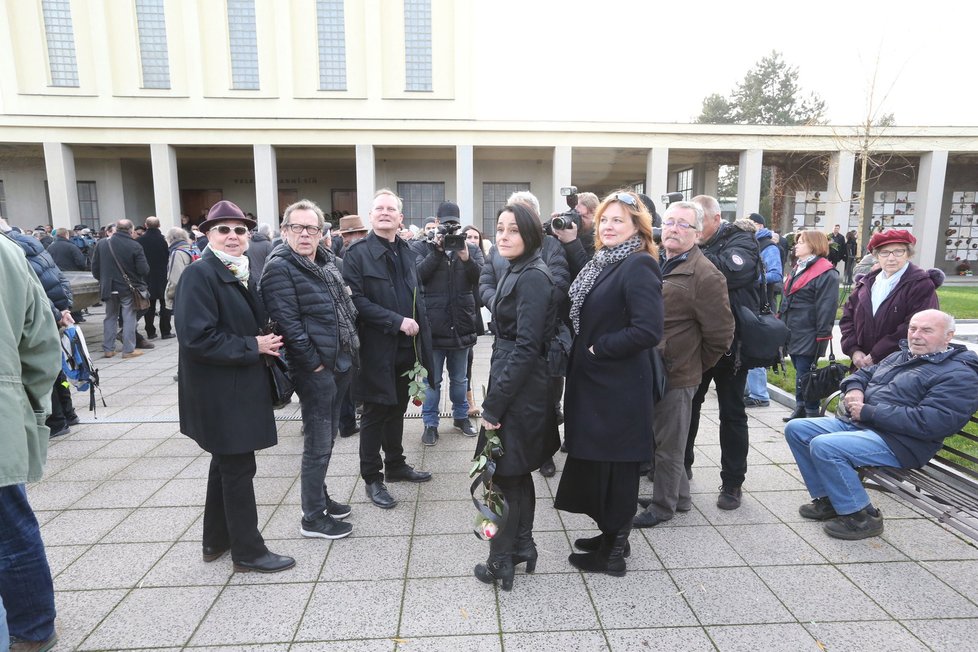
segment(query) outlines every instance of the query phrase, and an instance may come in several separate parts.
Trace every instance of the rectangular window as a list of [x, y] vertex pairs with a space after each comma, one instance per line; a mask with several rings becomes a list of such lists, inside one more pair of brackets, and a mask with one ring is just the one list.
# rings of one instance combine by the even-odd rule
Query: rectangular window
[[168, 61], [168, 51], [164, 7], [164, 0], [135, 0], [142, 75], [142, 88], [159, 89], [170, 89], [170, 75]]
[[259, 71], [256, 20], [254, 0], [227, 0], [228, 29], [232, 78], [232, 90], [259, 90]]
[[73, 27], [69, 0], [42, 0], [42, 8], [46, 37], [51, 84], [56, 87], [78, 87], [79, 83], [73, 33]]
[[94, 230], [98, 230], [99, 220], [99, 212], [96, 185], [96, 181], [77, 181], [77, 189], [80, 220], [82, 224]]
[[690, 169], [682, 170], [676, 173], [676, 192], [683, 192], [684, 201], [688, 201], [692, 198], [693, 182], [693, 170], [691, 167]]
[[436, 215], [439, 204], [445, 200], [445, 184], [441, 182], [397, 182], [397, 192], [403, 202], [403, 211], [405, 218], [404, 222], [405, 226], [414, 225], [421, 227], [425, 217]]
[[347, 82], [346, 75], [344, 0], [317, 0], [317, 9], [320, 75], [320, 90], [329, 91], [345, 91]]
[[404, 0], [404, 20], [406, 91], [432, 92], [432, 52], [431, 5], [430, 0]]
[[487, 238], [491, 240], [494, 238], [497, 212], [506, 205], [508, 199], [513, 192], [530, 190], [530, 182], [501, 182], [497, 183], [483, 182], [482, 224], [480, 229]]

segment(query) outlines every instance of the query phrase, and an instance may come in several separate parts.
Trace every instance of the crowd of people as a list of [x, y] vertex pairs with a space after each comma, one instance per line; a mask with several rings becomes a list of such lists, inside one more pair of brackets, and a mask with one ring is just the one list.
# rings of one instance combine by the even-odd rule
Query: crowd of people
[[[351, 507], [330, 497], [329, 466], [335, 439], [359, 433], [360, 473], [370, 505], [391, 510], [399, 502], [387, 483], [430, 481], [432, 474], [409, 465], [403, 443], [405, 410], [412, 399], [421, 406], [424, 446], [438, 445], [442, 376], [447, 371], [452, 427], [482, 452], [490, 439], [501, 442], [490, 475], [506, 506], [506, 519], [490, 539], [488, 559], [474, 568], [476, 579], [511, 590], [518, 564], [534, 573], [538, 556], [533, 537], [536, 498], [532, 473], [554, 476], [558, 449], [568, 454], [553, 505], [594, 519], [599, 535], [576, 540], [568, 563], [585, 572], [625, 575], [631, 529], [653, 527], [693, 508], [689, 488], [704, 397], [715, 386], [719, 409], [720, 472], [716, 506], [726, 511], [740, 508], [750, 442], [746, 408], [768, 405], [764, 368], [751, 369], [741, 358], [742, 344], [753, 336], [741, 316], [772, 306], [791, 332], [786, 349], [799, 380], [824, 356], [838, 310], [841, 261], [847, 284], [856, 258], [856, 240], [806, 229], [793, 235], [790, 251], [759, 214], [729, 223], [715, 198], [704, 195], [670, 203], [661, 217], [649, 197], [627, 190], [573, 195], [559, 222], [543, 219], [536, 196], [515, 192], [497, 215], [494, 239], [466, 225], [457, 204], [445, 201], [421, 228], [405, 228], [402, 200], [383, 188], [373, 196], [368, 222], [343, 214], [336, 231], [316, 203], [303, 199], [285, 209], [278, 236], [230, 201], [220, 201], [194, 223], [185, 216], [164, 235], [155, 216], [139, 227], [124, 218], [107, 227], [96, 242], [85, 228], [27, 235], [1, 223], [0, 260], [26, 289], [4, 305], [12, 351], [20, 351], [24, 382], [18, 393], [27, 441], [0, 474], [0, 535], [8, 546], [7, 521], [29, 511], [22, 483], [38, 479], [48, 436], [64, 435], [78, 419], [52, 359], [58, 330], [73, 323], [71, 288], [60, 269], [92, 269], [104, 307], [103, 356], [139, 357], [155, 338], [178, 338], [180, 429], [211, 455], [203, 522], [202, 561], [213, 562], [229, 553], [236, 572], [279, 572], [294, 567], [295, 559], [269, 551], [259, 531], [254, 485], [257, 451], [277, 444], [271, 369], [283, 358], [300, 402], [303, 438], [300, 535], [335, 540], [352, 534]], [[822, 417], [799, 385], [785, 434], [812, 498], [800, 516], [822, 521], [828, 535], [853, 540], [882, 533], [882, 517], [862, 490], [854, 468], [864, 464], [906, 467], [922, 465], [978, 407], [978, 400], [960, 400], [978, 379], [978, 356], [952, 343], [954, 318], [937, 310], [942, 274], [910, 263], [916, 239], [906, 230], [875, 232], [867, 247], [874, 265], [856, 276], [840, 322], [843, 352], [852, 360], [839, 417]], [[39, 642], [53, 635], [53, 596], [38, 591], [26, 617], [4, 580], [0, 590], [14, 638]], [[488, 383], [480, 406], [474, 397], [473, 346], [487, 330], [494, 335]], [[35, 521], [16, 533], [24, 549], [43, 552]], [[23, 572], [50, 589], [50, 572], [39, 561]], [[25, 255], [41, 284], [33, 282], [11, 252]], [[652, 481], [651, 498], [639, 500], [641, 477]], [[29, 415], [51, 413], [43, 429]]]

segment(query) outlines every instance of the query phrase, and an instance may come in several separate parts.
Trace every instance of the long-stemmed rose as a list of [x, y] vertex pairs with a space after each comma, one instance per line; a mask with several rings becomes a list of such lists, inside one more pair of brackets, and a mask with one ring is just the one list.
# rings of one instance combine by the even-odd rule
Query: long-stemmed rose
[[[411, 369], [401, 375], [410, 379], [408, 389], [410, 399], [414, 405], [419, 406], [423, 404], [425, 398], [427, 385], [428, 372], [421, 361], [418, 348], [418, 339], [421, 335], [419, 330], [418, 334], [412, 337], [413, 346], [415, 355], [415, 362]], [[417, 320], [417, 288], [415, 288], [413, 293], [412, 314], [412, 319]]]

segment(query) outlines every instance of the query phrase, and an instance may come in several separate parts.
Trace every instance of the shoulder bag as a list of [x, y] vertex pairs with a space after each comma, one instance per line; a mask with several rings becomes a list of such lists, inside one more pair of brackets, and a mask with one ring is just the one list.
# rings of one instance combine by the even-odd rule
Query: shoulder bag
[[134, 309], [138, 313], [146, 311], [150, 308], [151, 304], [149, 291], [146, 287], [136, 286], [125, 272], [113, 250], [111, 236], [107, 241], [110, 252], [120, 272], [132, 295]]
[[809, 402], [819, 402], [839, 390], [840, 383], [848, 373], [848, 366], [835, 362], [834, 350], [830, 339], [829, 346], [829, 352], [828, 365], [824, 367], [818, 367], [817, 359], [813, 364], [811, 369], [805, 373], [801, 380], [801, 389], [803, 397]]

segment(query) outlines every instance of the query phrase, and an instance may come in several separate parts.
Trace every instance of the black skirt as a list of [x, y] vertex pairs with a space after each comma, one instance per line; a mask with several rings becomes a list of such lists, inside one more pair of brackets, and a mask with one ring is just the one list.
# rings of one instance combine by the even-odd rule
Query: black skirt
[[586, 460], [567, 456], [554, 504], [558, 510], [584, 514], [592, 518], [602, 532], [612, 533], [631, 526], [631, 522], [636, 513], [639, 488], [639, 462], [615, 462]]

